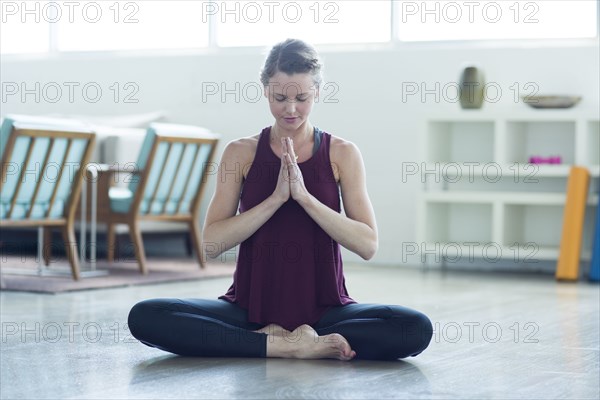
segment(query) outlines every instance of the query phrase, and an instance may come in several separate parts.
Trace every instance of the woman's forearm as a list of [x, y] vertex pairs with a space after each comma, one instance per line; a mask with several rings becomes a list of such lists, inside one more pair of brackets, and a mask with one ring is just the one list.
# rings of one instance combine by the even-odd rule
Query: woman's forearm
[[352, 219], [335, 211], [322, 203], [311, 194], [302, 200], [301, 205], [314, 221], [334, 240], [344, 247], [360, 256], [366, 260], [371, 259], [377, 251], [378, 245], [377, 231], [366, 224]]
[[207, 256], [214, 258], [218, 256], [222, 253], [236, 246], [248, 238], [258, 230], [280, 208], [283, 203], [274, 196], [270, 196], [259, 204], [247, 211], [221, 221], [215, 222], [208, 226], [204, 227], [203, 234], [203, 245]]

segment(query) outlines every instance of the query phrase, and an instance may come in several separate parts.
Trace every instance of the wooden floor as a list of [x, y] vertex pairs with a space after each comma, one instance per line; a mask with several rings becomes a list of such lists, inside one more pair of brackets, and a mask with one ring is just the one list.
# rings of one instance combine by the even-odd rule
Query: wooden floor
[[376, 399], [399, 398], [468, 399], [597, 399], [600, 392], [600, 358], [599, 335], [600, 303], [599, 286], [586, 283], [556, 283], [551, 275], [452, 271], [444, 273], [434, 270], [426, 272], [398, 267], [360, 266], [346, 265], [348, 291], [359, 302], [399, 304], [417, 309], [428, 315], [434, 324], [435, 333], [429, 348], [417, 357], [395, 362], [261, 359], [212, 359], [176, 357], [141, 344], [129, 337], [125, 323], [129, 309], [138, 300], [153, 297], [218, 297], [230, 284], [230, 278], [51, 295], [4, 292], [0, 294], [2, 323], [0, 394], [1, 399], [112, 399], [129, 398], [144, 399], [309, 398]]

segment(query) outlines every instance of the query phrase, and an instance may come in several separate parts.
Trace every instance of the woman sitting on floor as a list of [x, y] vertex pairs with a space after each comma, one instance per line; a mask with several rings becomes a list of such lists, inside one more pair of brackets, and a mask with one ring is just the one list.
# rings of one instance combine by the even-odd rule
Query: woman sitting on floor
[[[207, 212], [203, 234], [204, 244], [213, 258], [240, 244], [233, 284], [225, 294], [216, 299], [151, 299], [135, 304], [129, 315], [129, 328], [134, 336], [145, 344], [177, 354], [192, 356], [326, 358], [344, 359], [395, 359], [418, 355], [429, 345], [433, 328], [428, 317], [417, 311], [397, 305], [360, 304], [350, 297], [345, 285], [340, 245], [368, 260], [372, 258], [379, 246], [375, 217], [366, 188], [365, 169], [360, 151], [354, 144], [320, 129], [308, 120], [319, 91], [322, 65], [314, 48], [299, 40], [289, 39], [272, 47], [261, 74], [261, 79], [275, 123], [258, 134], [228, 142], [219, 165], [217, 186]], [[340, 196], [343, 201], [345, 215], [341, 215]]]

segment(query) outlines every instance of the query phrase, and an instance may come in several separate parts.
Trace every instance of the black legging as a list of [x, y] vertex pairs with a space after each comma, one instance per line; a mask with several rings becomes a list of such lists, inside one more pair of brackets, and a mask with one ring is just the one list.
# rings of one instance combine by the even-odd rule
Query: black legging
[[[252, 332], [265, 326], [260, 324], [249, 322], [247, 318], [247, 311], [239, 306], [223, 300], [166, 298], [141, 301], [134, 306], [129, 314], [128, 325], [133, 336], [146, 345], [184, 356], [266, 357], [267, 334]], [[319, 336], [334, 333], [340, 333], [356, 352], [356, 358], [366, 359], [389, 360], [419, 355], [428, 345], [432, 336], [432, 325], [428, 317], [418, 311], [395, 305], [363, 304], [350, 304], [331, 308], [313, 327]]]

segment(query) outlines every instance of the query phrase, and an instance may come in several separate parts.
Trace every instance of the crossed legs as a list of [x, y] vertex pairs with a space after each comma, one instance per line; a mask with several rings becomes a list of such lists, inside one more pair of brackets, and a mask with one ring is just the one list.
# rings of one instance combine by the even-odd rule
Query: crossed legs
[[290, 332], [274, 324], [265, 326], [247, 321], [247, 311], [236, 305], [223, 300], [195, 299], [152, 299], [136, 303], [129, 315], [129, 328], [133, 336], [147, 345], [177, 354], [188, 356], [261, 357], [328, 358], [347, 360], [354, 358], [384, 360], [419, 355], [428, 345], [432, 335], [432, 325], [428, 318], [420, 312], [404, 307], [373, 304], [352, 304], [332, 308], [313, 326], [303, 325]]

